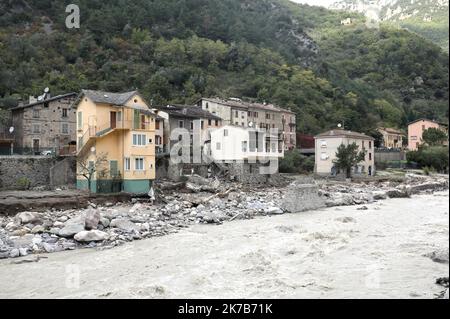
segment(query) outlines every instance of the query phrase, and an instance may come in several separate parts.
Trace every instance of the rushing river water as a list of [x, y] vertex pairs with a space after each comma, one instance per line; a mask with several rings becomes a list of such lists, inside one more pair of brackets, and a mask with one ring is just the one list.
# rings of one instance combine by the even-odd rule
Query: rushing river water
[[449, 238], [448, 192], [431, 195], [417, 196], [411, 199], [392, 199], [368, 205], [368, 210], [358, 210], [359, 207], [341, 207], [297, 214], [230, 222], [220, 226], [198, 225], [169, 236], [130, 243], [110, 250], [81, 250], [44, 255], [40, 262], [16, 264], [9, 260], [0, 261], [0, 298], [432, 298], [444, 289], [435, 284], [436, 278], [450, 275], [448, 264], [437, 263], [422, 255], [438, 250], [448, 250]]

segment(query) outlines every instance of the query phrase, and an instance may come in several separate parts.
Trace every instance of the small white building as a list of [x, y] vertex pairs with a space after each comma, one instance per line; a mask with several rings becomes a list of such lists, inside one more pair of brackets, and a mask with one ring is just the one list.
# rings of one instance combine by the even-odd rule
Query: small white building
[[354, 169], [352, 173], [358, 175], [364, 175], [373, 176], [375, 173], [375, 159], [374, 138], [364, 134], [341, 129], [336, 129], [317, 135], [315, 138], [315, 173], [319, 175], [335, 175], [338, 173], [333, 162], [336, 158], [336, 153], [340, 144], [349, 145], [355, 143], [359, 146], [360, 151], [364, 149], [367, 151], [365, 161], [361, 162]]
[[248, 128], [230, 125], [225, 126], [211, 131], [210, 154], [214, 161], [231, 162], [242, 162], [250, 160], [254, 160], [276, 158], [280, 158], [284, 157], [284, 142], [275, 135], [271, 135], [265, 130]]

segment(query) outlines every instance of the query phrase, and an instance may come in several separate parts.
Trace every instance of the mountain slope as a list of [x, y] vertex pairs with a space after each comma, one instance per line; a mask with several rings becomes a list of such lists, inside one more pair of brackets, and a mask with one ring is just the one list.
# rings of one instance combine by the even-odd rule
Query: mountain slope
[[339, 0], [330, 6], [331, 9], [337, 9], [347, 11], [354, 11], [362, 13], [368, 13], [368, 11], [374, 11], [379, 17], [380, 21], [387, 22], [407, 29], [421, 35], [426, 38], [431, 40], [443, 48], [447, 53], [449, 50], [449, 0], [381, 0], [377, 1], [365, 0]]
[[[16, 97], [40, 94], [43, 87], [49, 86], [54, 94], [86, 88], [120, 91], [139, 88], [145, 96], [155, 104], [178, 103], [191, 103], [201, 96], [243, 97], [252, 100], [272, 102], [291, 108], [298, 114], [298, 129], [313, 134], [334, 126], [344, 119], [348, 128], [369, 132], [379, 125], [405, 126], [408, 121], [424, 116], [445, 121], [448, 117], [448, 56], [436, 46], [408, 32], [385, 27], [380, 31], [365, 28], [363, 16], [314, 7], [298, 5], [286, 0], [136, 0], [132, 2], [124, 0], [79, 0], [82, 20], [80, 30], [65, 28], [65, 5], [73, 1], [39, 0], [10, 0], [0, 2], [0, 105], [14, 105]], [[340, 21], [351, 15], [356, 22], [352, 27], [341, 26]]]

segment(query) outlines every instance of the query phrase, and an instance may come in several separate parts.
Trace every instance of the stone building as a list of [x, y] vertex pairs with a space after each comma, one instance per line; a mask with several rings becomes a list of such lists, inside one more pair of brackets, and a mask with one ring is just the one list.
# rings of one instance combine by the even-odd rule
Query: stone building
[[353, 174], [373, 176], [375, 173], [374, 139], [371, 137], [364, 134], [341, 129], [336, 129], [317, 135], [315, 138], [315, 173], [319, 175], [336, 175], [338, 172], [334, 165], [334, 161], [336, 158], [336, 153], [338, 148], [341, 144], [348, 145], [355, 143], [359, 146], [359, 151], [365, 149], [367, 152], [365, 160], [357, 165], [353, 170]]
[[246, 102], [236, 98], [232, 98], [225, 100], [217, 98], [202, 98], [198, 103], [203, 109], [222, 118], [224, 125], [231, 125], [257, 129], [264, 129], [268, 131], [271, 129], [278, 129], [279, 139], [283, 141], [285, 146], [285, 150], [290, 150], [296, 148], [296, 116], [294, 112], [271, 104]]
[[69, 153], [72, 148], [75, 152], [75, 148], [70, 146], [76, 144], [76, 110], [71, 106], [77, 97], [77, 93], [70, 93], [53, 97], [46, 93], [30, 103], [25, 105], [21, 105], [12, 109], [12, 123], [14, 130], [14, 153], [21, 154], [37, 155], [50, 154], [60, 154], [65, 155]]
[[381, 147], [391, 149], [399, 149], [403, 148], [403, 139], [406, 135], [401, 131], [397, 129], [391, 128], [378, 128], [378, 132], [383, 135], [383, 139]]
[[170, 137], [175, 129], [186, 129], [190, 136], [191, 141], [193, 140], [194, 128], [194, 122], [199, 120], [200, 130], [200, 143], [203, 147], [206, 141], [210, 139], [210, 132], [211, 130], [222, 126], [222, 119], [218, 116], [211, 113], [197, 106], [183, 105], [170, 105], [163, 107], [155, 108], [155, 111], [159, 118], [163, 118], [164, 136], [164, 148], [169, 153], [172, 146], [179, 141], [179, 138]]

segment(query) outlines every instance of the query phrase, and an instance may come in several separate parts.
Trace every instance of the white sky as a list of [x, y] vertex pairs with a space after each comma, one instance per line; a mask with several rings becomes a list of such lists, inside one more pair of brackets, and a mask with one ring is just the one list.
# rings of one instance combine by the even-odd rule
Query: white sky
[[291, 0], [291, 1], [299, 3], [303, 3], [311, 5], [323, 6], [327, 7], [333, 3], [337, 1], [335, 0]]

